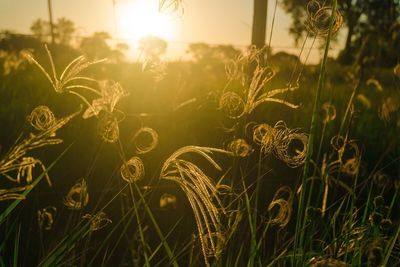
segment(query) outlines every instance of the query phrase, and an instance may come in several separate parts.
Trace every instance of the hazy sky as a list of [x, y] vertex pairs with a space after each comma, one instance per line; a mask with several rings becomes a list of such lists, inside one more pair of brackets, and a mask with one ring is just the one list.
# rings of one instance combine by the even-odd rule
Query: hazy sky
[[[184, 10], [183, 14], [174, 14], [168, 18], [173, 23], [173, 35], [169, 37], [168, 55], [175, 57], [184, 54], [186, 44], [194, 42], [205, 42], [213, 44], [229, 44], [245, 46], [250, 44], [253, 0], [183, 0]], [[158, 0], [116, 0], [116, 12], [117, 28], [114, 22], [114, 12], [112, 0], [52, 0], [53, 14], [55, 22], [59, 17], [65, 17], [73, 21], [77, 27], [79, 35], [88, 35], [96, 31], [106, 31], [115, 37], [117, 33], [119, 38], [130, 38], [126, 36], [121, 36], [122, 27], [121, 22], [123, 14], [119, 11], [129, 5], [134, 5], [141, 2], [152, 2], [156, 8]], [[48, 20], [47, 0], [0, 0], [0, 30], [7, 29], [22, 33], [30, 33], [29, 28], [33, 21], [39, 18]], [[290, 17], [278, 8], [272, 38], [272, 46], [275, 52], [283, 49], [295, 54], [300, 52], [294, 48], [294, 43], [288, 32]], [[139, 20], [135, 21], [141, 30], [146, 30], [146, 23]], [[318, 61], [319, 50], [315, 49], [312, 53], [312, 61]], [[269, 11], [271, 19], [275, 0], [269, 0]], [[135, 43], [127, 40], [133, 50], [135, 50]], [[270, 29], [271, 20], [268, 23]], [[128, 21], [130, 17], [128, 10]]]

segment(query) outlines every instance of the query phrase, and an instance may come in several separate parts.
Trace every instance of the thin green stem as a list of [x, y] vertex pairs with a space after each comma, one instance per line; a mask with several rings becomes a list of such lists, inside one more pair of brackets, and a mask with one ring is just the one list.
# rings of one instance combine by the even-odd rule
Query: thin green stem
[[[321, 99], [321, 94], [324, 88], [325, 80], [325, 74], [328, 55], [331, 40], [332, 30], [334, 22], [334, 17], [336, 12], [337, 6], [337, 0], [333, 0], [332, 13], [330, 19], [330, 24], [326, 42], [319, 76], [316, 94], [314, 101], [313, 113], [312, 114], [309, 138], [308, 142], [308, 146], [305, 163], [303, 171], [302, 180], [302, 188], [300, 196], [296, 220], [296, 229], [294, 247], [294, 256], [297, 252], [297, 248], [302, 248], [305, 234], [304, 228], [305, 224], [305, 212], [307, 207], [304, 207], [305, 196], [307, 192], [306, 183], [306, 179], [309, 175], [310, 163], [313, 155], [314, 141], [317, 129], [318, 120], [319, 116], [319, 111]], [[296, 265], [303, 264], [304, 258], [304, 253], [301, 253], [300, 262]]]

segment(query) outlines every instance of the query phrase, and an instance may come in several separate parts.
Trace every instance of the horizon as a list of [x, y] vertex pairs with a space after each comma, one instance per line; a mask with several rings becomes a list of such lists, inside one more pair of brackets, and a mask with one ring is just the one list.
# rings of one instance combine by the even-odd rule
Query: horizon
[[[242, 50], [250, 46], [251, 37], [252, 10], [253, 5], [245, 0], [236, 1], [232, 3], [228, 0], [222, 0], [218, 1], [206, 0], [200, 2], [196, 0], [185, 0], [182, 13], [168, 13], [172, 29], [168, 29], [169, 35], [165, 36], [159, 26], [169, 22], [168, 20], [160, 21], [160, 25], [155, 24], [152, 29], [148, 29], [150, 35], [154, 35], [166, 41], [168, 45], [164, 57], [165, 61], [178, 60], [185, 60], [188, 56], [187, 49], [189, 44], [198, 43], [204, 43], [210, 45], [230, 45]], [[76, 28], [75, 38], [77, 39], [89, 36], [96, 32], [106, 32], [111, 36], [110, 41], [111, 46], [122, 41], [128, 45], [129, 49], [125, 55], [130, 60], [140, 60], [140, 52], [138, 48], [138, 40], [146, 35], [146, 30], [139, 28], [127, 29], [130, 25], [122, 23], [124, 18], [130, 19], [129, 14], [137, 14], [136, 21], [127, 22], [139, 24], [141, 19], [146, 22], [145, 14], [140, 18], [140, 5], [146, 4], [148, 9], [141, 12], [152, 12], [149, 16], [155, 16], [157, 0], [122, 0], [118, 1], [106, 0], [87, 0], [82, 3], [77, 0], [73, 0], [66, 2], [52, 0], [53, 22], [63, 17], [71, 20]], [[8, 30], [22, 34], [31, 35], [30, 27], [36, 19], [48, 20], [47, 1], [34, 0], [29, 3], [29, 7], [21, 8], [23, 0], [5, 0], [0, 3], [0, 9], [9, 11], [0, 17], [0, 30]], [[294, 39], [288, 32], [291, 20], [289, 15], [285, 13], [278, 5], [276, 12], [276, 16], [270, 45], [274, 54], [281, 51], [298, 56], [301, 48], [295, 45]], [[271, 33], [271, 27], [275, 1], [269, 0], [266, 40], [268, 46]], [[317, 43], [312, 49], [307, 64], [317, 64], [322, 56]], [[339, 41], [334, 44], [331, 50], [331, 56], [336, 56], [343, 46], [343, 36], [339, 35]], [[90, 19], [84, 14], [96, 3], [97, 12], [93, 13]], [[229, 12], [224, 12], [225, 5], [230, 7]], [[139, 35], [135, 34], [135, 30], [142, 31]], [[278, 32], [287, 32], [287, 34], [275, 34]], [[125, 10], [125, 14], [118, 11]], [[306, 47], [312, 46], [310, 42]], [[205, 15], [208, 19], [204, 20]]]

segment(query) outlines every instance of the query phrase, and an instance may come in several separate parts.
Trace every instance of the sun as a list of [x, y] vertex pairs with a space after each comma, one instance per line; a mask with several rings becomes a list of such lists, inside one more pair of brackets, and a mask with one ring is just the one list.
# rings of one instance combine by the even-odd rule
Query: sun
[[128, 40], [132, 42], [137, 42], [142, 38], [148, 36], [156, 36], [167, 41], [172, 39], [174, 36], [175, 27], [173, 18], [170, 14], [158, 12], [158, 1], [142, 0], [132, 0], [118, 4], [116, 12], [117, 28], [117, 33], [120, 38]]

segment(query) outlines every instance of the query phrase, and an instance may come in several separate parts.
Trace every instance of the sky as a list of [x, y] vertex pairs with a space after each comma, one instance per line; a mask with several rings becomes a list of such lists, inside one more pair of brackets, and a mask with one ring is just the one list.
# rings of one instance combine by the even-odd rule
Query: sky
[[[203, 42], [213, 44], [231, 44], [243, 48], [250, 45], [253, 4], [253, 0], [183, 0], [183, 12], [165, 12], [163, 20], [159, 20], [157, 9], [159, 0], [115, 0], [115, 7], [112, 0], [52, 0], [53, 20], [63, 17], [72, 20], [76, 26], [78, 35], [86, 36], [98, 31], [105, 31], [109, 33], [115, 38], [125, 42], [131, 47], [130, 55], [134, 55], [137, 49], [137, 39], [141, 37], [138, 33], [145, 34], [149, 32], [154, 35], [158, 35], [169, 42], [166, 57], [172, 59], [184, 58], [186, 49], [188, 43]], [[0, 30], [12, 30], [16, 32], [30, 34], [29, 29], [33, 21], [39, 18], [48, 20], [47, 0], [0, 0]], [[283, 50], [297, 55], [301, 49], [295, 47], [293, 39], [288, 32], [291, 22], [290, 15], [286, 14], [278, 5], [273, 32], [271, 45], [274, 52]], [[276, 0], [269, 0], [269, 19], [267, 23], [267, 40], [269, 40], [271, 21]], [[312, 49], [309, 63], [317, 63], [320, 57], [319, 49]], [[333, 55], [343, 45], [340, 41], [334, 48]], [[155, 25], [150, 25], [149, 21], [157, 21]], [[148, 9], [141, 9], [144, 5]]]

